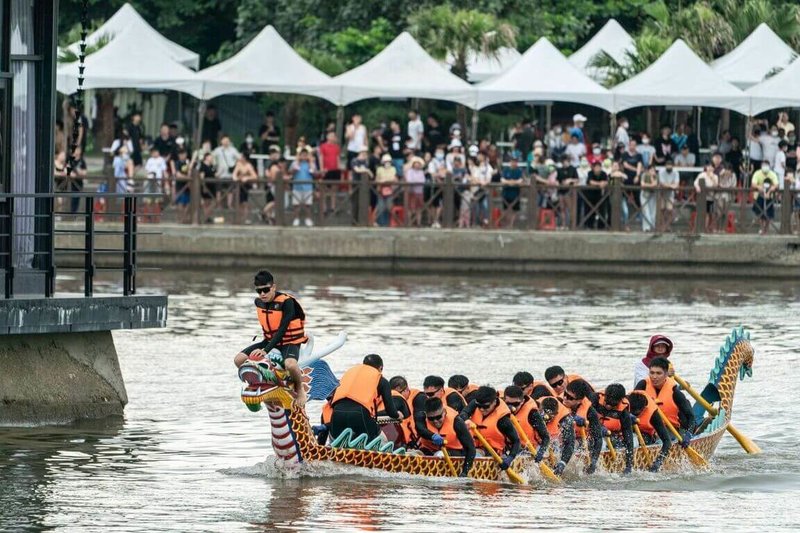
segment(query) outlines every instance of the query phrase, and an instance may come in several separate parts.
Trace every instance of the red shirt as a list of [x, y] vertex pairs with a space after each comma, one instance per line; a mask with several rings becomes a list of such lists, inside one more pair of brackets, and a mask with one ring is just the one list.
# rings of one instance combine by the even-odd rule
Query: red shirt
[[325, 171], [339, 169], [340, 145], [333, 143], [325, 142], [320, 144], [319, 149], [322, 160], [322, 166]]

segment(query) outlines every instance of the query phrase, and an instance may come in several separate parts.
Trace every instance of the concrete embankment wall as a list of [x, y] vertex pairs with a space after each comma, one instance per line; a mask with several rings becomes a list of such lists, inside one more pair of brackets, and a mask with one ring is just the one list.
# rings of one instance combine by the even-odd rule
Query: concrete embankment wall
[[[690, 235], [592, 232], [533, 232], [429, 229], [325, 228], [285, 228], [245, 226], [186, 226], [161, 224], [139, 226], [139, 230], [158, 232], [154, 235], [142, 235], [139, 239], [139, 265], [175, 268], [263, 267], [302, 270], [357, 270], [373, 273], [471, 273], [485, 275], [508, 273], [571, 273], [593, 275], [657, 276], [680, 275], [800, 278], [800, 240], [797, 236], [719, 235]], [[62, 236], [58, 245], [68, 244], [69, 236]]]

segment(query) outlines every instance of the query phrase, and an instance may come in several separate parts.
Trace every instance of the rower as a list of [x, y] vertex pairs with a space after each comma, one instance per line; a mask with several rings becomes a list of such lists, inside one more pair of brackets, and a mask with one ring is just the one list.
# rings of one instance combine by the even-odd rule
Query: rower
[[649, 376], [638, 383], [634, 389], [643, 391], [654, 400], [658, 407], [675, 427], [680, 429], [683, 442], [682, 446], [688, 446], [693, 435], [692, 431], [694, 427], [694, 414], [690, 404], [673, 378], [669, 377], [670, 363], [666, 358], [656, 357], [650, 363]]
[[466, 477], [470, 470], [476, 454], [476, 448], [471, 434], [464, 420], [458, 416], [458, 412], [443, 404], [439, 397], [426, 398], [425, 405], [426, 426], [431, 435], [431, 439], [421, 438], [419, 442], [419, 449], [428, 455], [442, 455], [440, 450], [444, 445], [449, 455], [465, 457], [459, 477]]
[[405, 409], [401, 409], [398, 405], [398, 410], [404, 414], [404, 417], [400, 424], [403, 431], [401, 440], [404, 446], [409, 447], [415, 447], [417, 439], [414, 418], [414, 401], [418, 395], [424, 397], [420, 389], [410, 388], [406, 379], [402, 376], [394, 376], [389, 381], [395, 403], [399, 404], [398, 397], [402, 398], [405, 405]]
[[553, 469], [553, 473], [560, 476], [564, 471], [574, 452], [575, 444], [575, 437], [574, 422], [571, 415], [571, 411], [567, 408], [556, 398], [552, 396], [547, 396], [539, 399], [539, 406], [549, 434], [552, 442], [557, 443], [561, 449], [560, 459]]
[[513, 377], [512, 384], [522, 389], [524, 395], [530, 397], [533, 389], [534, 379], [533, 375], [526, 371], [522, 371], [516, 373]]
[[470, 382], [466, 375], [453, 375], [448, 380], [447, 386], [459, 392], [464, 398], [467, 403], [471, 400], [478, 388], [478, 386]]
[[596, 470], [597, 464], [602, 448], [603, 427], [600, 418], [591, 401], [592, 388], [584, 379], [575, 379], [568, 384], [563, 395], [563, 404], [572, 412], [576, 435], [583, 439], [590, 456], [589, 464], [586, 469], [586, 474], [593, 474]]
[[583, 378], [576, 374], [567, 375], [561, 366], [551, 366], [545, 370], [544, 376], [548, 384], [555, 393], [555, 396], [561, 398], [568, 384], [572, 381]]
[[632, 423], [624, 386], [617, 383], [608, 385], [604, 391], [596, 394], [593, 401], [593, 406], [597, 412], [605, 429], [604, 434], [609, 435], [618, 443], [622, 443], [627, 451], [625, 459], [626, 465], [624, 473], [629, 474], [633, 468], [634, 447]]
[[[408, 399], [412, 391], [408, 386], [407, 380], [402, 376], [394, 376], [389, 381], [389, 385], [391, 389], [392, 400], [397, 410], [402, 413], [404, 419], [411, 417], [411, 405]], [[377, 415], [382, 416], [386, 415], [383, 400], [379, 398], [377, 409]]]
[[370, 441], [381, 434], [376, 418], [378, 400], [383, 399], [387, 415], [393, 418], [403, 418], [396, 408], [392, 398], [389, 382], [382, 376], [383, 364], [382, 358], [376, 354], [369, 354], [364, 358], [363, 363], [348, 370], [342, 377], [332, 400], [332, 411], [330, 429], [331, 437], [335, 439], [343, 431], [348, 428], [357, 436], [365, 433]]
[[264, 338], [260, 342], [250, 345], [235, 356], [234, 361], [237, 367], [241, 366], [255, 350], [266, 356], [274, 347], [280, 351], [284, 368], [288, 371], [294, 384], [296, 396], [296, 405], [301, 409], [306, 405], [307, 395], [303, 386], [303, 375], [298, 363], [301, 345], [307, 341], [304, 331], [305, 313], [297, 300], [291, 296], [277, 291], [277, 287], [272, 274], [264, 269], [254, 276], [255, 289], [258, 296], [254, 302]]
[[511, 412], [507, 405], [500, 399], [496, 390], [489, 386], [481, 386], [476, 392], [473, 399], [459, 415], [463, 419], [472, 421], [498, 455], [502, 455], [502, 462], [500, 466], [503, 470], [508, 469], [516, 456], [520, 451], [520, 439], [511, 419]]
[[658, 408], [654, 400], [642, 391], [632, 391], [628, 396], [628, 400], [630, 408], [631, 414], [637, 418], [637, 424], [646, 444], [654, 444], [659, 438], [662, 445], [658, 455], [649, 468], [650, 472], [657, 472], [661, 467], [669, 452], [672, 442], [671, 440], [672, 436], [657, 411]]
[[549, 385], [546, 382], [536, 381], [531, 385], [531, 390], [530, 397], [535, 400], [539, 400], [545, 397], [549, 397], [550, 396], [555, 397], [555, 393]]
[[448, 406], [459, 413], [466, 406], [466, 402], [459, 392], [451, 388], [445, 386], [444, 379], [439, 376], [431, 375], [424, 378], [423, 383], [423, 394], [416, 394], [412, 403], [412, 411], [414, 419], [413, 430], [417, 437], [431, 439], [430, 434], [426, 427], [425, 408], [425, 403], [426, 399], [435, 397], [440, 399]]
[[[657, 357], [669, 358], [673, 348], [673, 343], [669, 338], [663, 335], [658, 334], [652, 336], [649, 343], [647, 352], [644, 358], [636, 363], [634, 370], [634, 388], [643, 380], [649, 376], [649, 370], [650, 362]], [[670, 370], [670, 376], [674, 373]]]
[[536, 401], [524, 395], [523, 391], [519, 386], [511, 385], [504, 390], [503, 400], [518, 420], [528, 439], [531, 443], [539, 445], [534, 460], [538, 463], [543, 459], [550, 442], [550, 437]]

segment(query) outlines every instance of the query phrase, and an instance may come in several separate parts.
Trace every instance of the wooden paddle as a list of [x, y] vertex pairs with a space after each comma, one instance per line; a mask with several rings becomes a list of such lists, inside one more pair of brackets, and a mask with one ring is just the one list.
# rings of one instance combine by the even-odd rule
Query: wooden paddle
[[[708, 465], [707, 461], [693, 448], [690, 445], [684, 448], [691, 461], [697, 466], [707, 467]], [[664, 423], [676, 438], [678, 442], [682, 444], [684, 440], [680, 433], [669, 420], [659, 407], [658, 412]]]
[[[502, 464], [502, 459], [487, 441], [477, 428], [475, 424], [471, 423], [470, 425], [473, 432], [489, 455], [493, 458], [498, 465]], [[526, 484], [523, 478], [515, 471], [509, 467], [506, 471], [509, 478], [514, 482], [518, 484]]]
[[[681, 377], [676, 374], [672, 376], [678, 384], [691, 396], [712, 416], [717, 416], [718, 410], [706, 400]], [[729, 422], [726, 426], [726, 430], [731, 434], [745, 451], [750, 454], [758, 454], [762, 451], [755, 443], [743, 434]]]
[[617, 457], [616, 451], [611, 440], [610, 436], [605, 436], [604, 439], [607, 447], [611, 455], [612, 459], [612, 461], [616, 461]]
[[[529, 452], [535, 457], [536, 453], [535, 448], [522, 427], [517, 418], [513, 415], [511, 415], [511, 420]], [[540, 461], [539, 464], [540, 471], [545, 478], [555, 483], [562, 483], [562, 481], [544, 461]]]
[[442, 453], [446, 463], [451, 472], [454, 477], [459, 477], [458, 471], [456, 469], [448, 452], [446, 446], [448, 441], [445, 439], [441, 448]]
[[648, 463], [652, 462], [651, 461], [651, 457], [645, 440], [642, 434], [637, 419], [637, 422], [633, 424], [634, 430], [637, 436], [637, 439], [641, 448], [643, 449], [643, 453]]

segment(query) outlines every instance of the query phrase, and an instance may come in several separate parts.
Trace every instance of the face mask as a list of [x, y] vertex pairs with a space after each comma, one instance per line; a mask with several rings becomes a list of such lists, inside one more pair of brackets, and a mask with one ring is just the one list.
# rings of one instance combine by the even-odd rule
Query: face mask
[[771, 134], [771, 136], [776, 137], [780, 134], [779, 133], [778, 131], [772, 131]]
[[624, 129], [628, 129], [629, 125], [629, 123], [627, 122], [625, 122], [621, 125]]
[[558, 127], [554, 129], [554, 133], [559, 134], [562, 132], [562, 128]]
[[438, 151], [437, 151], [435, 155], [436, 159], [440, 159], [439, 160], [443, 159], [445, 155], [444, 152]]
[[768, 165], [763, 165], [761, 168], [762, 172], [769, 172], [770, 168]]
[[601, 153], [601, 149], [599, 148], [594, 148], [593, 150], [593, 154], [596, 155], [602, 154]]
[[650, 140], [647, 138], [643, 138], [642, 141], [643, 144], [645, 145], [649, 144]]
[[246, 143], [251, 144], [252, 144], [253, 140], [253, 137], [248, 137], [250, 136], [246, 137]]

